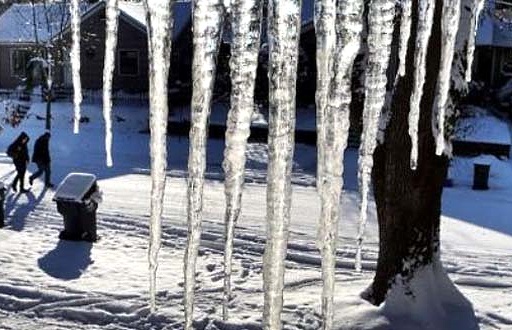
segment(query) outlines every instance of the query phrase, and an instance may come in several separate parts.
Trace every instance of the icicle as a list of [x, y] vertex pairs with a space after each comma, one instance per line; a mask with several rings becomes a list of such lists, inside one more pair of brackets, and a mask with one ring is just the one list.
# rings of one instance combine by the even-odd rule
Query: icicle
[[161, 244], [161, 220], [166, 179], [167, 154], [166, 150], [168, 111], [168, 78], [170, 62], [172, 30], [172, 6], [175, 1], [144, 0], [146, 12], [148, 35], [150, 114], [150, 128], [151, 178], [152, 182], [151, 195], [150, 234], [148, 258], [150, 274], [150, 308], [153, 313], [156, 309], [156, 274], [158, 266], [158, 254]]
[[290, 216], [291, 198], [291, 174], [294, 146], [296, 81], [301, 18], [301, 0], [270, 0], [268, 9], [269, 61], [269, 134], [268, 138], [269, 158], [267, 177], [267, 238], [263, 260], [264, 300], [263, 323], [264, 329], [281, 329], [281, 314], [283, 302], [284, 270], [284, 263], [286, 254]]
[[443, 10], [441, 26], [442, 34], [441, 56], [439, 73], [438, 77], [435, 104], [435, 109], [436, 121], [433, 126], [436, 139], [436, 155], [442, 155], [445, 149], [445, 113], [450, 89], [452, 65], [454, 55], [456, 38], [459, 26], [460, 8], [460, 0], [445, 0], [443, 3]]
[[467, 63], [466, 67], [465, 78], [466, 82], [470, 82], [472, 78], [472, 65], [474, 56], [475, 42], [478, 25], [480, 14], [484, 6], [485, 0], [474, 0], [472, 4], [471, 11], [471, 20], [470, 24], [468, 41], [467, 46]]
[[399, 62], [398, 77], [404, 77], [406, 70], [406, 57], [408, 44], [411, 32], [411, 18], [412, 4], [412, 0], [402, 0], [402, 9], [400, 25], [400, 31], [399, 54]]
[[117, 45], [118, 21], [119, 10], [118, 9], [118, 0], [108, 0], [106, 8], [106, 35], [105, 54], [103, 76], [103, 114], [105, 122], [105, 140], [106, 162], [108, 167], [113, 167], [112, 150], [112, 121], [111, 117], [112, 109], [112, 86], [115, 67], [115, 56]]
[[426, 69], [426, 58], [428, 45], [432, 27], [435, 3], [435, 0], [419, 0], [418, 24], [416, 40], [416, 45], [414, 57], [414, 79], [413, 88], [410, 100], [409, 125], [409, 134], [411, 138], [412, 147], [411, 148], [411, 167], [414, 171], [417, 167], [418, 153], [418, 129], [420, 113], [420, 107], [423, 91], [423, 86], [425, 81]]
[[357, 241], [357, 247], [355, 265], [356, 270], [361, 271], [361, 253], [363, 237], [366, 224], [371, 175], [373, 164], [373, 155], [376, 145], [380, 118], [380, 114], [385, 103], [387, 78], [386, 73], [390, 55], [390, 47], [392, 39], [395, 10], [395, 4], [394, 0], [375, 0], [371, 2], [368, 19], [369, 23], [369, 29], [368, 42], [369, 54], [365, 84], [366, 88], [363, 115], [363, 130], [361, 138], [361, 145], [359, 150], [358, 171], [358, 177], [361, 200], [361, 208]]
[[[320, 143], [324, 150], [323, 158], [319, 159], [318, 164], [323, 168], [321, 189], [319, 191], [321, 202], [321, 213], [320, 217], [317, 244], [322, 254], [322, 276], [323, 280], [322, 305], [323, 329], [328, 330], [333, 328], [334, 307], [333, 302], [335, 281], [336, 248], [337, 242], [341, 192], [343, 184], [343, 154], [347, 145], [350, 123], [349, 119], [351, 96], [352, 68], [360, 47], [360, 38], [363, 27], [362, 23], [363, 5], [362, 1], [341, 1], [338, 8], [330, 9], [335, 17], [336, 44], [329, 57], [333, 64], [330, 73], [331, 78], [327, 75], [328, 83], [327, 106], [323, 115], [323, 128], [325, 136], [321, 137]], [[327, 12], [323, 17], [332, 17]], [[322, 34], [322, 30], [317, 29], [317, 33]], [[322, 97], [321, 92], [316, 95]]]
[[245, 155], [254, 105], [254, 93], [260, 41], [261, 16], [262, 8], [262, 0], [232, 0], [232, 22], [233, 38], [230, 61], [232, 86], [231, 97], [231, 108], [228, 115], [223, 166], [225, 177], [226, 210], [225, 219], [224, 291], [223, 319], [228, 320], [228, 304], [231, 298], [231, 279], [233, 244], [235, 226], [240, 215], [242, 193], [244, 181]]
[[188, 236], [184, 262], [185, 288], [184, 302], [185, 312], [185, 330], [192, 330], [196, 261], [200, 241], [202, 214], [202, 199], [206, 161], [207, 126], [209, 117], [216, 70], [216, 59], [220, 46], [224, 14], [223, 0], [193, 0], [193, 46], [194, 50], [192, 71], [193, 89], [191, 112], [191, 125], [189, 143], [188, 176], [188, 197], [187, 214], [188, 220]]
[[71, 13], [72, 40], [71, 57], [72, 75], [74, 94], [73, 100], [74, 114], [74, 133], [79, 134], [79, 126], [81, 114], [80, 113], [80, 108], [82, 100], [80, 72], [80, 42], [81, 38], [80, 31], [80, 0], [72, 0], [70, 9]]
[[329, 89], [332, 72], [334, 49], [336, 45], [335, 23], [336, 17], [336, 0], [315, 0], [315, 7], [314, 20], [316, 35], [316, 44], [317, 48], [316, 53], [317, 72], [316, 107], [317, 145], [317, 179], [316, 181], [317, 189], [320, 193], [324, 181], [323, 172], [324, 160], [326, 138], [325, 133], [325, 114], [328, 102]]

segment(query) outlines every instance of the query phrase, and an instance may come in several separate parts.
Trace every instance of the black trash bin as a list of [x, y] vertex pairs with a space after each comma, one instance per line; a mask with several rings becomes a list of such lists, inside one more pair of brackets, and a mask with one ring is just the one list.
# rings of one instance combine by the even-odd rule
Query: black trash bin
[[490, 169], [490, 165], [489, 163], [479, 162], [475, 162], [474, 165], [474, 169], [473, 190], [487, 190], [489, 189], [488, 184]]
[[68, 240], [82, 240], [94, 242], [98, 239], [96, 227], [96, 212], [100, 198], [100, 194], [95, 175], [86, 173], [69, 173], [66, 177], [59, 185], [53, 199], [57, 204], [57, 211], [64, 216], [64, 229], [60, 234], [58, 238]]
[[6, 193], [6, 189], [3, 183], [0, 182], [0, 228], [3, 228], [5, 225], [4, 219], [5, 219], [4, 205]]

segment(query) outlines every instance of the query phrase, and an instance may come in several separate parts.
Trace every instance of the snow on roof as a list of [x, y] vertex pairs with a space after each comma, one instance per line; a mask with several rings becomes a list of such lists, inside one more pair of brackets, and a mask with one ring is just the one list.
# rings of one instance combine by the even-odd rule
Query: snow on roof
[[305, 25], [313, 22], [314, 18], [314, 0], [303, 0], [302, 5], [302, 11], [301, 15], [302, 25]]
[[174, 19], [173, 38], [178, 37], [186, 29], [189, 24], [191, 20], [191, 3], [186, 1], [179, 2], [175, 2], [173, 9], [174, 11]]
[[504, 121], [494, 116], [483, 109], [477, 107], [473, 107], [468, 110], [473, 115], [467, 118], [461, 118], [458, 122], [456, 128], [456, 135], [455, 139], [460, 141], [495, 144], [506, 145], [511, 145], [511, 137], [509, 128], [507, 122]]
[[0, 17], [0, 43], [32, 43], [36, 42], [36, 35], [38, 41], [43, 42], [54, 36], [63, 30], [69, 22], [69, 11], [65, 2], [52, 2], [45, 4], [39, 3], [34, 5], [30, 4], [12, 4]]
[[510, 10], [496, 9], [494, 1], [487, 1], [485, 10], [482, 11], [476, 36], [476, 46], [491, 46], [512, 48], [512, 23], [510, 20]]
[[92, 174], [84, 173], [69, 173], [59, 185], [53, 198], [54, 201], [65, 201], [82, 202], [84, 196], [90, 189], [96, 181], [96, 176]]
[[142, 2], [119, 1], [118, 3], [119, 9], [122, 13], [123, 12], [128, 15], [139, 23], [144, 26], [146, 26], [146, 22], [145, 9]]
[[[184, 30], [188, 26], [191, 19], [191, 3], [188, 1], [180, 1], [175, 3], [173, 8], [174, 12], [174, 18], [173, 39], [177, 38]], [[145, 9], [143, 3], [139, 2], [119, 1], [119, 8], [122, 14], [123, 14], [134, 20], [143, 27], [146, 28], [146, 22]]]

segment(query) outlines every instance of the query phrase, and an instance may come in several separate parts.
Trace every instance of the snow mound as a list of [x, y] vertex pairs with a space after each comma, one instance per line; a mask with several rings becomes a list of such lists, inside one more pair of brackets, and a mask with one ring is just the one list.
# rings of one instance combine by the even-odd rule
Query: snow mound
[[474, 315], [473, 306], [460, 292], [451, 281], [439, 261], [435, 262], [417, 270], [415, 276], [410, 280], [398, 275], [388, 293], [386, 301], [379, 306], [375, 306], [362, 299], [345, 300], [337, 305], [341, 307], [336, 314], [338, 318], [335, 322], [336, 330], [408, 330], [412, 329], [419, 330], [444, 330], [457, 329], [474, 330], [479, 329], [478, 322]]

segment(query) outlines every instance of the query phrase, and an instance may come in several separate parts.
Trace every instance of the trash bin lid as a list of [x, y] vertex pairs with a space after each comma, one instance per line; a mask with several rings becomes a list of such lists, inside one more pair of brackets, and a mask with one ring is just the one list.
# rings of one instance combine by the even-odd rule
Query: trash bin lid
[[86, 173], [69, 173], [58, 186], [53, 199], [55, 201], [67, 201], [82, 202], [84, 196], [90, 189], [96, 181], [96, 176], [92, 174]]

